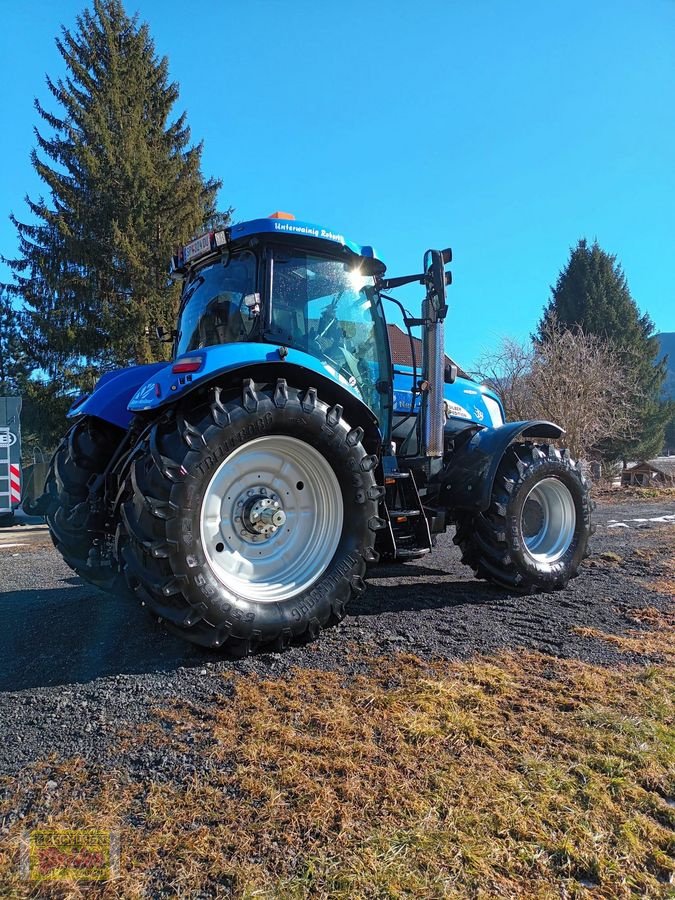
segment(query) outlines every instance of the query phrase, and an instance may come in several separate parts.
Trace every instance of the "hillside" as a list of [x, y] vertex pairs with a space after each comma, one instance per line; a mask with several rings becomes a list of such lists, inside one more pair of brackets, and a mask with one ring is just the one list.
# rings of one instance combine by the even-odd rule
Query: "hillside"
[[663, 390], [666, 397], [675, 399], [675, 331], [668, 333], [661, 333], [656, 336], [660, 346], [659, 357], [659, 361], [666, 353], [669, 358], [667, 375], [664, 383]]

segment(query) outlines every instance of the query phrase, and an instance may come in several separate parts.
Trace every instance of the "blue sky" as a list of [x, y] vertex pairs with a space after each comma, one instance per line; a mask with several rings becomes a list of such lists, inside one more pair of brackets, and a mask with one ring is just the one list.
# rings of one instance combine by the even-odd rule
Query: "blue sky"
[[[503, 335], [525, 338], [534, 328], [556, 278], [578, 237], [595, 238], [621, 261], [637, 304], [651, 315], [658, 331], [675, 331], [673, 268], [675, 233], [675, 4], [669, 1], [511, 2], [493, 0], [317, 3], [310, 0], [220, 0], [194, 5], [167, 0], [127, 0], [127, 8], [149, 23], [159, 53], [169, 56], [171, 74], [182, 90], [176, 112], [186, 110], [195, 141], [204, 140], [203, 171], [223, 179], [222, 206], [234, 205], [237, 219], [255, 218], [279, 209], [342, 232], [357, 242], [375, 244], [393, 276], [419, 270], [424, 249], [452, 245], [455, 256], [446, 341], [449, 352], [467, 367]], [[63, 68], [53, 40], [62, 24], [71, 27], [85, 0], [32, 0], [31, 4], [5, 2], [0, 47], [5, 129], [0, 184], [0, 254], [14, 256], [17, 240], [7, 214], [25, 218], [24, 194], [36, 197], [42, 188], [28, 161], [37, 118], [32, 98], [50, 104], [44, 76], [59, 77]], [[415, 309], [418, 295], [414, 287], [402, 295]]]

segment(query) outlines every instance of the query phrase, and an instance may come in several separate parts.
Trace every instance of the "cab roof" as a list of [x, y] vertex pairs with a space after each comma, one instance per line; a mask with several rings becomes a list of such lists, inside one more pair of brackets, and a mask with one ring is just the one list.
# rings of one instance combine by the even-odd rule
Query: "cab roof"
[[357, 244], [349, 240], [341, 233], [316, 224], [284, 217], [275, 214], [271, 217], [257, 219], [237, 224], [230, 228], [231, 241], [237, 240], [242, 237], [258, 234], [265, 234], [294, 235], [326, 241], [344, 246], [357, 255], [370, 259], [379, 260], [373, 246]]
[[200, 236], [187, 244], [179, 251], [172, 264], [172, 270], [181, 271], [189, 264], [209, 255], [225, 245], [238, 244], [246, 239], [260, 235], [277, 237], [284, 240], [300, 239], [303, 246], [323, 246], [323, 249], [335, 249], [341, 246], [346, 254], [357, 256], [368, 263], [369, 274], [383, 275], [387, 267], [378, 257], [373, 247], [368, 245], [361, 245], [349, 240], [341, 233], [320, 225], [298, 220], [286, 213], [275, 213], [270, 216], [238, 223]]

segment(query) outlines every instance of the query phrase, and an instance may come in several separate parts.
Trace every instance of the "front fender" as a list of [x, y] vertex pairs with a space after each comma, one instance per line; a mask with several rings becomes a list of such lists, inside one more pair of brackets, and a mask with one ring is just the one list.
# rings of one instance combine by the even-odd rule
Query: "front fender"
[[166, 366], [166, 362], [161, 362], [117, 370], [107, 373], [100, 378], [91, 394], [80, 396], [71, 407], [67, 414], [67, 418], [73, 418], [83, 415], [92, 415], [125, 429], [129, 427], [133, 415], [128, 408], [129, 401], [141, 385]]
[[564, 429], [553, 423], [542, 420], [530, 421], [508, 423], [498, 428], [486, 428], [479, 431], [464, 445], [454, 453], [440, 475], [442, 482], [440, 490], [440, 500], [442, 505], [449, 508], [479, 512], [489, 508], [496, 472], [506, 450], [517, 438], [528, 438], [559, 439], [564, 433]]

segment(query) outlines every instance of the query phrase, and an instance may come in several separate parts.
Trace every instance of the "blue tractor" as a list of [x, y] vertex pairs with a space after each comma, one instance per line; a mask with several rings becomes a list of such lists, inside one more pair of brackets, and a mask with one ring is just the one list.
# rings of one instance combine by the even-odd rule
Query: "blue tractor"
[[[578, 466], [555, 444], [564, 430], [550, 421], [505, 422], [499, 398], [446, 365], [444, 334], [451, 251], [427, 251], [421, 273], [390, 279], [372, 247], [356, 245], [334, 231], [277, 214], [205, 234], [185, 246], [172, 261], [171, 274], [183, 282], [177, 329], [157, 335], [173, 343], [172, 361], [118, 370], [102, 377], [91, 394], [78, 399], [68, 414], [73, 424], [53, 457], [41, 504], [55, 544], [68, 564], [85, 579], [107, 590], [128, 589], [173, 631], [198, 644], [244, 654], [260, 646], [282, 649], [295, 639], [310, 639], [344, 616], [349, 601], [364, 590], [367, 567], [381, 559], [408, 560], [430, 553], [437, 535], [453, 525], [464, 560], [477, 575], [513, 591], [543, 591], [565, 587], [586, 554], [590, 528], [589, 488]], [[415, 281], [425, 288], [420, 317], [403, 314], [405, 326], [422, 328], [421, 359], [393, 369], [383, 306], [393, 288]]]

